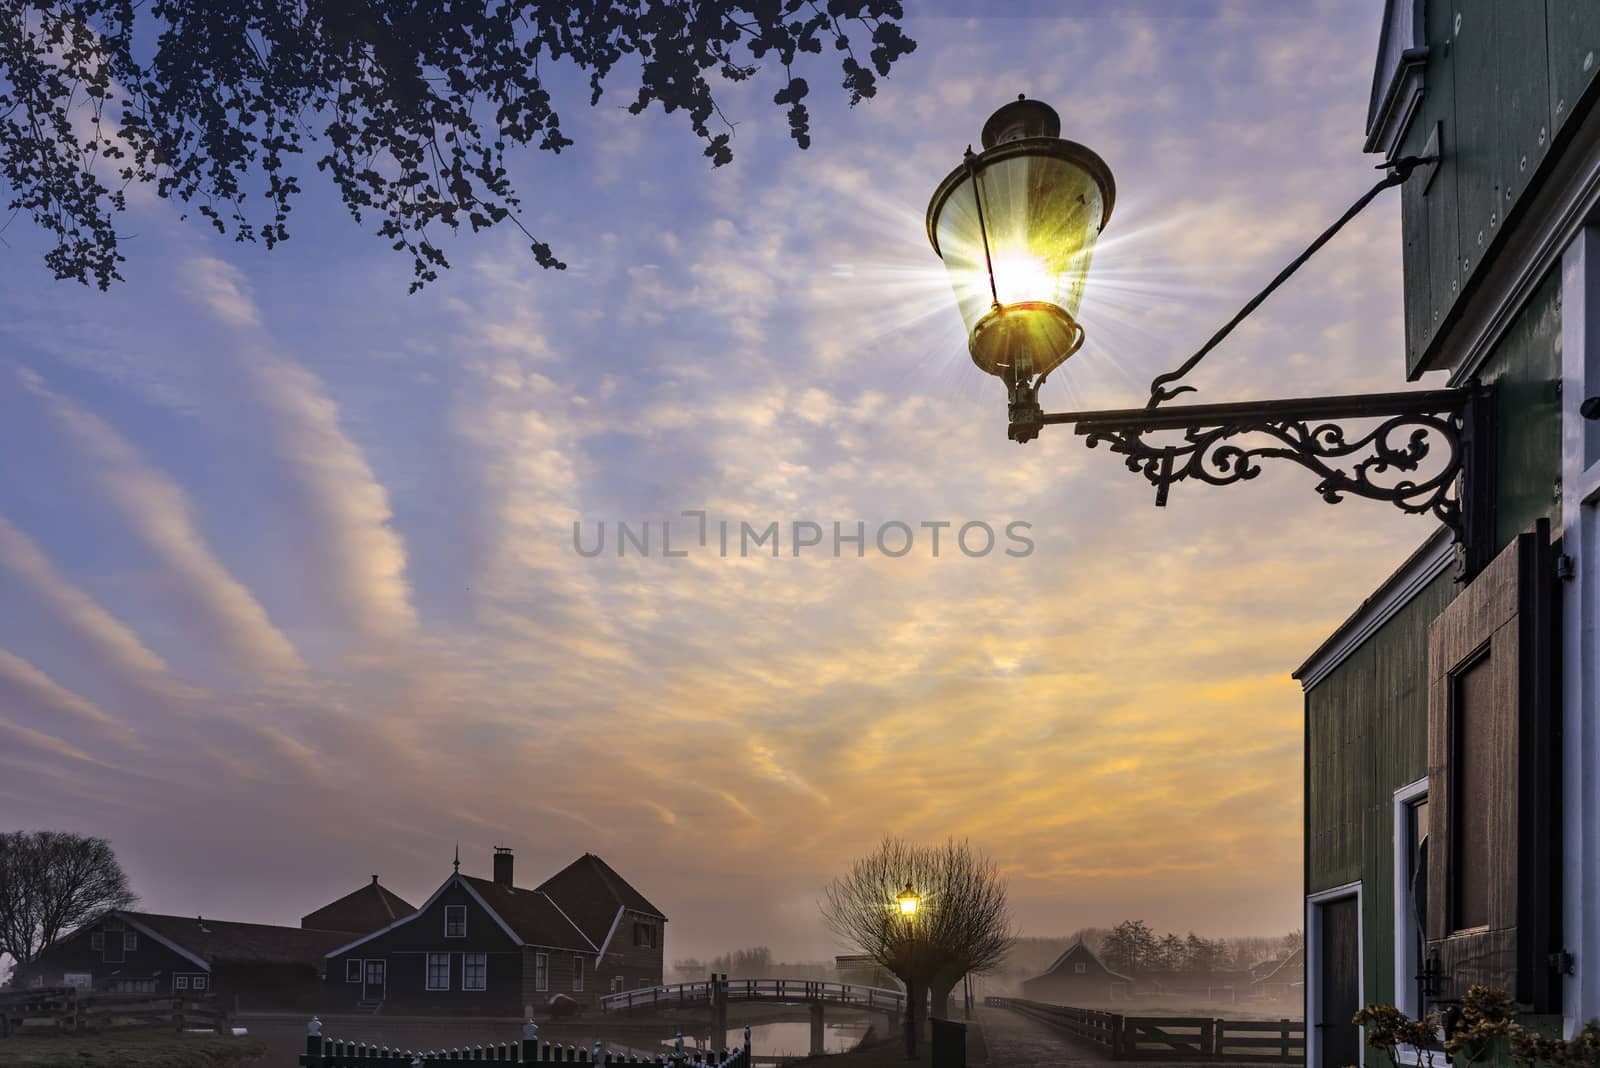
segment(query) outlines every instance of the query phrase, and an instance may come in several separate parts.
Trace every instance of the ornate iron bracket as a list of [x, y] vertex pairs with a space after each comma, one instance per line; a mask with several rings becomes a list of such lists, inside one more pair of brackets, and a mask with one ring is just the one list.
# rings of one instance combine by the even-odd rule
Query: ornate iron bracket
[[[1493, 448], [1488, 421], [1492, 407], [1490, 391], [1484, 387], [1086, 412], [1045, 413], [1038, 407], [1035, 385], [1012, 386], [1010, 438], [1030, 441], [1045, 424], [1072, 424], [1091, 448], [1103, 442], [1156, 489], [1156, 506], [1165, 506], [1172, 485], [1190, 479], [1221, 486], [1258, 477], [1262, 460], [1284, 458], [1320, 476], [1315, 490], [1331, 504], [1349, 495], [1389, 502], [1407, 513], [1432, 515], [1452, 529], [1458, 542], [1458, 573], [1466, 578], [1482, 564], [1474, 554], [1493, 542], [1487, 510], [1492, 500]], [[1348, 429], [1345, 421], [1363, 421], [1361, 429]]]

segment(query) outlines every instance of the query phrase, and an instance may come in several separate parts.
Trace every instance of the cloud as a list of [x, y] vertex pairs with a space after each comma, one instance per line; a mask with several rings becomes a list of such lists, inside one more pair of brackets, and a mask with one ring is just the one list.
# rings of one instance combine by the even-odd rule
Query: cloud
[[74, 721], [99, 736], [112, 739], [125, 747], [135, 739], [129, 726], [118, 721], [85, 698], [62, 687], [33, 665], [5, 649], [0, 649], [0, 694], [7, 698], [6, 704], [36, 710], [46, 721], [58, 722], [63, 718]]
[[168, 664], [147, 647], [133, 631], [113, 616], [54, 566], [33, 540], [0, 515], [0, 562], [25, 582], [54, 616], [85, 640], [101, 660], [111, 666], [120, 677], [137, 685], [154, 685], [163, 692], [169, 692]]
[[239, 331], [247, 340], [239, 354], [242, 370], [253, 388], [254, 398], [270, 417], [276, 452], [309, 508], [309, 519], [317, 531], [312, 559], [319, 564], [324, 586], [344, 624], [365, 640], [388, 641], [412, 632], [417, 621], [406, 571], [407, 556], [403, 540], [395, 528], [388, 495], [361, 450], [340, 427], [339, 410], [319, 376], [277, 351], [240, 272], [223, 261], [199, 256], [185, 265], [193, 296], [223, 322]]
[[142, 545], [160, 561], [177, 582], [181, 598], [195, 614], [200, 630], [215, 637], [246, 671], [270, 678], [293, 679], [302, 675], [306, 666], [286, 636], [273, 625], [251, 592], [233, 576], [213, 552], [200, 532], [189, 496], [170, 478], [153, 467], [109, 425], [74, 402], [48, 389], [35, 373], [21, 371], [23, 384], [44, 403], [82, 452], [102, 490]]

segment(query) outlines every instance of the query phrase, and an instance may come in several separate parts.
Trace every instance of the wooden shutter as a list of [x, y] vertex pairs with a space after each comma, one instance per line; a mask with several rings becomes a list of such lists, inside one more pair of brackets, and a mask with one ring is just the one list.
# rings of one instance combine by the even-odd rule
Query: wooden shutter
[[1559, 979], [1548, 959], [1558, 949], [1559, 740], [1556, 593], [1548, 521], [1541, 520], [1533, 531], [1517, 537], [1432, 623], [1429, 636], [1429, 826], [1426, 932], [1429, 958], [1437, 972], [1433, 990], [1440, 1000], [1454, 1000], [1478, 983], [1499, 987], [1536, 1012], [1552, 1010], [1559, 996]]

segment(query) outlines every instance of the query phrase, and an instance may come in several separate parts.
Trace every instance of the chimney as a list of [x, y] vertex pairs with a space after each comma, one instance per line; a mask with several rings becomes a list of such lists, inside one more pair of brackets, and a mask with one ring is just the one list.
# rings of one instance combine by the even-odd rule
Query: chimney
[[495, 846], [493, 860], [493, 882], [509, 889], [513, 887], [513, 850], [508, 847]]
[[379, 881], [379, 875], [374, 873], [371, 877], [372, 885], [376, 886]]

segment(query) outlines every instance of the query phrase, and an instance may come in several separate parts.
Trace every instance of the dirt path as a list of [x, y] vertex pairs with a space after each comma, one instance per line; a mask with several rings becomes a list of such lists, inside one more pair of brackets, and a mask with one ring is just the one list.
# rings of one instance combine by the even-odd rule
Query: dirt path
[[1068, 1068], [1111, 1063], [1110, 1058], [1091, 1044], [1080, 1041], [1045, 1023], [1003, 1008], [979, 1006], [978, 1014], [988, 1051], [988, 1064], [997, 1068]]

